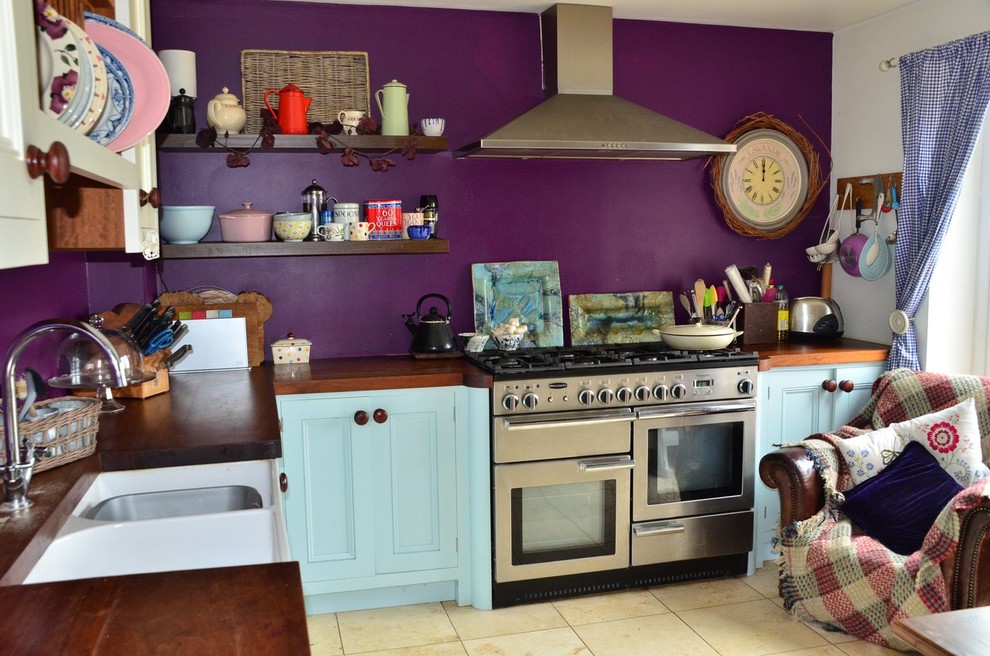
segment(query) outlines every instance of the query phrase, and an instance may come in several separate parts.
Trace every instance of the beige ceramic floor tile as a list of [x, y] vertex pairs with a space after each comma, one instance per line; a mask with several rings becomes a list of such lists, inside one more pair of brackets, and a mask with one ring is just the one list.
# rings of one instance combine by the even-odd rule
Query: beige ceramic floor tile
[[803, 649], [818, 646], [827, 646], [827, 641], [809, 628], [794, 620], [782, 609], [768, 599], [676, 612], [680, 618], [723, 656], [759, 656]]
[[496, 636], [463, 641], [468, 656], [594, 656], [571, 628], [558, 628], [525, 633]]
[[763, 595], [738, 579], [730, 578], [679, 584], [666, 585], [650, 588], [650, 592], [662, 602], [666, 607], [675, 612], [682, 610], [701, 608], [764, 599]]
[[863, 641], [858, 640], [856, 641], [837, 645], [843, 652], [849, 656], [905, 656], [905, 654], [915, 654], [918, 652], [903, 652], [883, 647]]
[[339, 656], [343, 654], [339, 631], [335, 613], [307, 616], [307, 624], [312, 656]]
[[568, 624], [551, 603], [528, 604], [492, 610], [479, 610], [469, 606], [457, 606], [456, 602], [449, 601], [442, 604], [451, 622], [461, 640], [466, 640], [564, 627]]
[[858, 639], [857, 638], [841, 631], [831, 631], [827, 630], [821, 625], [816, 622], [803, 622], [804, 625], [810, 628], [833, 644], [837, 644], [855, 641]]
[[656, 597], [645, 590], [627, 590], [627, 591], [566, 599], [552, 602], [556, 609], [571, 626], [576, 625], [666, 613], [670, 612]]
[[775, 561], [766, 561], [762, 567], [755, 572], [753, 576], [745, 576], [739, 577], [739, 579], [767, 598], [775, 599], [779, 597], [778, 585], [779, 579], [778, 566]]
[[718, 656], [717, 652], [677, 617], [669, 612], [665, 614], [589, 624], [574, 627], [575, 631], [596, 656]]
[[[466, 652], [463, 646], [460, 642], [448, 642], [438, 644], [401, 648], [392, 650], [369, 652], [364, 652], [357, 656], [466, 656]], [[837, 656], [845, 656], [841, 654]]]
[[831, 646], [819, 647], [815, 647], [794, 651], [790, 651], [772, 655], [774, 656], [847, 656], [837, 646], [831, 645]]
[[440, 602], [397, 607], [337, 613], [337, 621], [345, 654], [350, 654], [457, 641], [458, 637]]

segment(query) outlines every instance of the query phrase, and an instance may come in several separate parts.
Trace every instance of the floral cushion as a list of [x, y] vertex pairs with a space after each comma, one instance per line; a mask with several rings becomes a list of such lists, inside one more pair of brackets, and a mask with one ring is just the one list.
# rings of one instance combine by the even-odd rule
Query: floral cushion
[[990, 475], [990, 470], [983, 464], [977, 415], [973, 399], [969, 398], [954, 406], [920, 417], [892, 424], [886, 427], [843, 440], [840, 452], [848, 468], [852, 485], [858, 485], [882, 472], [902, 451], [909, 442], [918, 442], [930, 452], [938, 462], [961, 486], [966, 487], [977, 481]]

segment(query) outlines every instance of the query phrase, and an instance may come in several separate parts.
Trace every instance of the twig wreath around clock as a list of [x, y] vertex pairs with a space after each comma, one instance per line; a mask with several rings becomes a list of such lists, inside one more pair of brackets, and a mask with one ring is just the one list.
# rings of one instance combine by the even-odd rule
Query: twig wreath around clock
[[722, 211], [727, 225], [741, 235], [765, 239], [777, 239], [793, 231], [809, 212], [829, 179], [822, 177], [817, 155], [808, 139], [792, 127], [768, 114], [761, 112], [742, 118], [724, 139], [737, 145], [737, 152], [712, 157], [712, 185], [716, 202]]

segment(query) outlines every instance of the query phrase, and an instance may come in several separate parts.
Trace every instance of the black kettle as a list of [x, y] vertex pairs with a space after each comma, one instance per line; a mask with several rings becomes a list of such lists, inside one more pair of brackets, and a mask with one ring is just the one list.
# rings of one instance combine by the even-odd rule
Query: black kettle
[[[453, 333], [450, 324], [450, 302], [445, 296], [438, 294], [427, 294], [420, 298], [414, 313], [401, 315], [405, 318], [405, 324], [413, 335], [411, 350], [415, 353], [429, 354], [448, 353], [457, 351]], [[427, 315], [423, 316], [421, 309], [424, 302], [430, 298], [436, 298], [442, 300], [447, 308], [444, 314], [440, 314], [436, 306], [431, 306]]]

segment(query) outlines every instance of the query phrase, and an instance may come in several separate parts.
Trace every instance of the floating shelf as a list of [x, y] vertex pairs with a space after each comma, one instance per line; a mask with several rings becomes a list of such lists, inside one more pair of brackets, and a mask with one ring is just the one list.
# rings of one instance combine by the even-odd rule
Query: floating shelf
[[280, 257], [405, 254], [443, 254], [449, 252], [449, 241], [441, 239], [406, 240], [405, 239], [331, 242], [279, 242], [275, 241], [246, 243], [202, 242], [195, 244], [161, 244], [161, 255], [163, 259], [187, 259], [237, 257]]
[[[159, 151], [172, 152], [226, 153], [219, 144], [225, 143], [231, 148], [242, 150], [250, 148], [252, 154], [281, 152], [300, 153], [304, 152], [313, 153], [317, 152], [316, 143], [317, 135], [275, 135], [275, 146], [271, 149], [260, 148], [260, 141], [257, 135], [238, 134], [227, 137], [218, 136], [217, 145], [211, 148], [202, 148], [196, 145], [196, 134], [167, 134], [158, 136], [157, 146]], [[347, 146], [366, 153], [379, 153], [394, 149], [401, 149], [410, 137], [371, 135], [333, 135]], [[417, 145], [417, 153], [438, 153], [448, 151], [448, 142], [446, 137], [412, 136]], [[340, 148], [340, 143], [334, 143], [335, 150]]]

